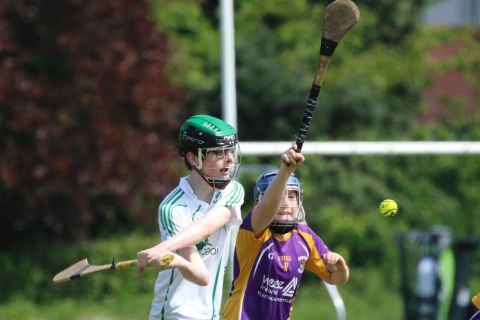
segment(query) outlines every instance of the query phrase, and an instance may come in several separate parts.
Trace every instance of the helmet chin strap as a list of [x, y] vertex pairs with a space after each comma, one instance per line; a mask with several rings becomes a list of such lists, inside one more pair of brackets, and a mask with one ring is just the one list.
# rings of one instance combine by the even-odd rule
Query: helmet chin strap
[[217, 178], [207, 177], [202, 173], [201, 169], [196, 168], [198, 167], [193, 167], [193, 168], [202, 178], [206, 183], [212, 187], [212, 188], [221, 190], [223, 189], [230, 183], [231, 179], [225, 179]]
[[285, 234], [290, 232], [298, 226], [299, 222], [303, 219], [301, 215], [299, 216], [302, 212], [300, 207], [297, 207], [296, 219], [292, 220], [273, 220], [269, 226], [270, 231], [275, 234]]
[[285, 234], [290, 232], [298, 225], [298, 221], [296, 220], [274, 220], [269, 226], [269, 228], [273, 234]]

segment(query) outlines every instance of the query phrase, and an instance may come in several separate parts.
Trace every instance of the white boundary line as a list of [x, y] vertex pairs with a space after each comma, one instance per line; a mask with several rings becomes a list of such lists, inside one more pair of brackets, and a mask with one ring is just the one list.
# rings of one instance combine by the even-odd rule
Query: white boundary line
[[335, 285], [331, 285], [327, 283], [324, 281], [322, 281], [334, 305], [338, 320], [345, 320], [346, 318], [346, 311], [345, 307], [344, 302], [336, 286]]
[[[434, 141], [379, 141], [375, 142], [355, 141], [329, 142], [310, 142], [306, 141], [301, 152], [307, 154], [332, 155], [425, 155], [429, 154], [436, 155], [444, 154], [457, 155], [462, 154], [467, 155], [480, 154], [480, 142], [458, 141], [432, 142]], [[289, 147], [292, 142], [285, 141], [275, 142], [246, 142], [240, 141], [240, 148], [243, 155], [257, 155], [262, 156], [275, 155], [279, 155]]]

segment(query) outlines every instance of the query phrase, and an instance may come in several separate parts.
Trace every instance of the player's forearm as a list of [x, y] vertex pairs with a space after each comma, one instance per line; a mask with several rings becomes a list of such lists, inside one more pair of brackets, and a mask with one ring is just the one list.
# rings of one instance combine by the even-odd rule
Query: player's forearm
[[252, 218], [252, 226], [255, 233], [261, 232], [270, 225], [280, 205], [288, 180], [289, 176], [293, 170], [284, 165], [282, 165], [275, 178], [265, 192], [259, 204], [254, 208]]
[[164, 241], [163, 241], [151, 249], [160, 249], [160, 248], [164, 250], [175, 251], [179, 249], [192, 246], [208, 238], [208, 232], [202, 230], [201, 223], [197, 224], [193, 224], [179, 233], [172, 237]]
[[201, 258], [196, 257], [189, 261], [180, 256], [177, 256], [177, 266], [182, 274], [184, 278], [198, 285], [203, 286], [208, 285], [210, 276], [208, 271]]
[[[209, 273], [201, 257], [195, 247], [185, 248], [178, 251], [178, 254], [166, 250], [158, 249], [157, 256], [155, 259], [148, 259], [148, 255], [145, 255], [145, 252], [140, 252], [137, 256], [137, 266], [139, 271], [143, 272], [146, 267], [149, 266], [159, 271], [176, 268], [181, 272], [184, 278], [198, 285], [203, 286], [208, 285], [209, 279]], [[162, 259], [169, 256], [173, 257], [167, 261]]]
[[234, 210], [224, 207], [213, 208], [205, 217], [197, 220], [186, 228], [174, 236], [162, 242], [154, 247], [159, 247], [165, 250], [175, 251], [183, 248], [190, 247], [206, 239], [218, 230], [224, 225], [230, 221], [232, 214], [230, 210]]
[[[283, 196], [288, 180], [289, 176], [293, 170], [289, 169], [286, 165], [282, 165], [275, 178], [272, 182], [262, 198], [261, 205], [265, 210], [270, 211], [273, 209], [276, 211], [280, 205], [281, 200]], [[276, 212], [273, 212], [272, 216], [274, 216]]]

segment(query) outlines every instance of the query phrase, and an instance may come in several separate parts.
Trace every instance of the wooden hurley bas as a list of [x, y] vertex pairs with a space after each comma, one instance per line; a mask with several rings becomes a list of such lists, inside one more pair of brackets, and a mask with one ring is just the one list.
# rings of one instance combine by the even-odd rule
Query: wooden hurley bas
[[[77, 278], [84, 277], [91, 274], [113, 270], [119, 270], [135, 266], [137, 265], [137, 260], [130, 260], [118, 262], [112, 261], [112, 264], [97, 265], [93, 265], [89, 264], [88, 260], [84, 259], [76, 263], [55, 275], [52, 281], [56, 284], [66, 282]], [[155, 261], [154, 266], [158, 268], [162, 268], [166, 267], [173, 261], [174, 257], [173, 255], [166, 255], [161, 258]]]

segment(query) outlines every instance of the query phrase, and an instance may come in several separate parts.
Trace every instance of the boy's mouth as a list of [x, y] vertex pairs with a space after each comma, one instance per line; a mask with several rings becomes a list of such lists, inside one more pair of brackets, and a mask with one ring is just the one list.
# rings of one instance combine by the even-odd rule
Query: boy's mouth
[[222, 174], [229, 173], [230, 169], [227, 167], [228, 168], [224, 168], [220, 169], [220, 171]]

